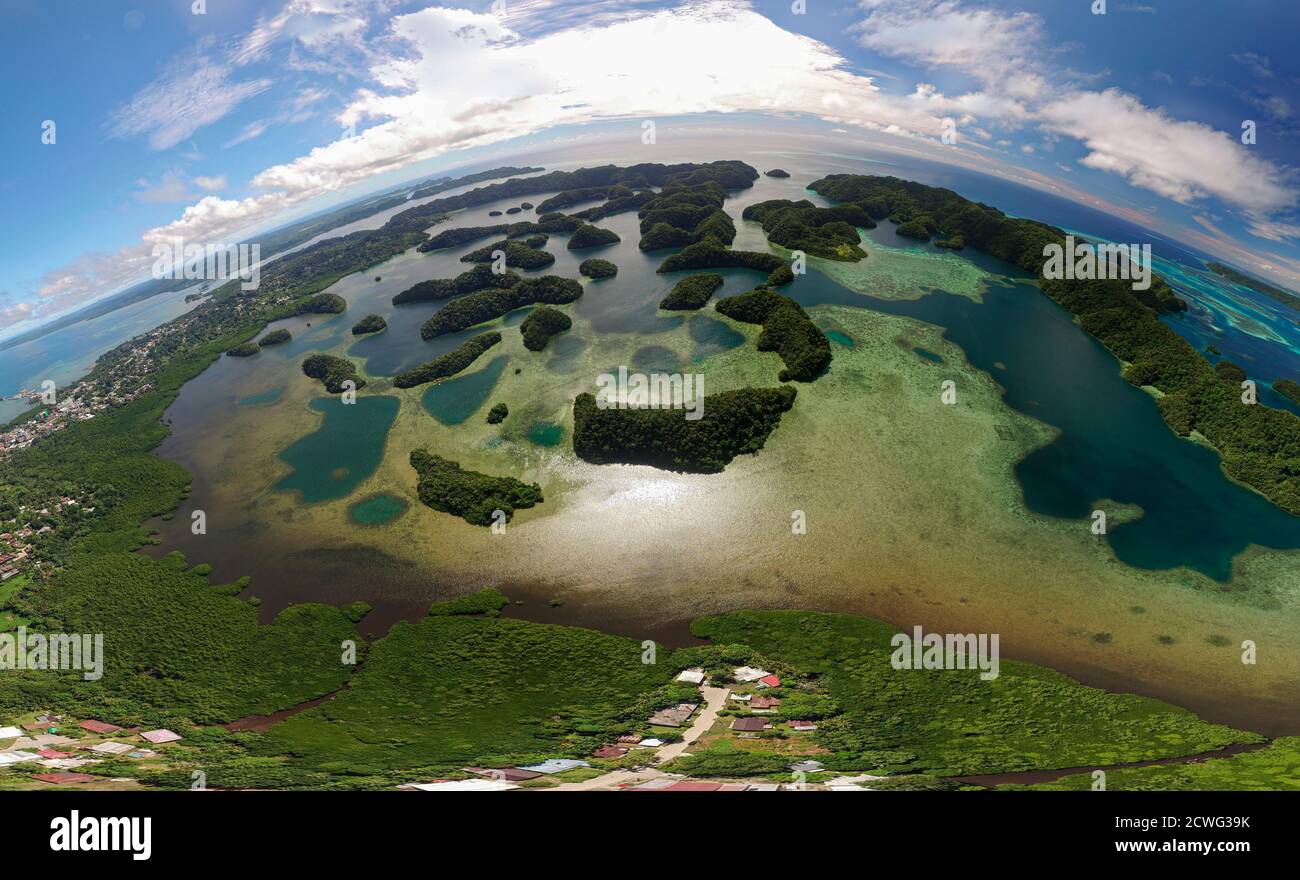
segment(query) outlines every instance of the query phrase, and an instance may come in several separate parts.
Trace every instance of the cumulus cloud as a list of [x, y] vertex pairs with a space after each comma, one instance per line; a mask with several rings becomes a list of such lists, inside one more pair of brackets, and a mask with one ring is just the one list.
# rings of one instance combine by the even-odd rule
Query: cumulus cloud
[[35, 305], [25, 302], [0, 304], [0, 328], [7, 327], [27, 320], [33, 313]]
[[[1251, 233], [1274, 240], [1296, 237], [1297, 225], [1274, 215], [1293, 211], [1296, 201], [1291, 173], [1253, 154], [1232, 135], [1195, 121], [1178, 119], [1114, 88], [1098, 91], [1085, 88], [1094, 78], [1078, 72], [1056, 72], [1044, 67], [1041, 60], [1051, 51], [1040, 16], [954, 0], [861, 0], [867, 14], [853, 31], [861, 43], [877, 52], [921, 65], [954, 68], [984, 85], [981, 90], [949, 99], [927, 84], [918, 85], [914, 99], [940, 111], [987, 119], [1008, 129], [1030, 123], [1043, 129], [1048, 138], [1040, 147], [1021, 145], [1026, 156], [1051, 147], [1054, 136], [1065, 135], [1080, 141], [1088, 151], [1081, 161], [1084, 166], [1123, 177], [1128, 183], [1183, 204], [1213, 196], [1241, 210]], [[1284, 98], [1262, 94], [1239, 96], [1276, 119], [1289, 118], [1293, 110]], [[1245, 51], [1231, 56], [1263, 80], [1273, 76], [1269, 57]], [[1130, 6], [1123, 11], [1154, 12], [1154, 8]], [[1173, 79], [1159, 70], [1153, 76], [1169, 83]]]
[[1037, 70], [1043, 38], [1043, 21], [1038, 15], [1028, 12], [1012, 12], [964, 5], [958, 0], [905, 0], [895, 3], [868, 1], [868, 16], [856, 26], [853, 31], [862, 45], [877, 52], [926, 67], [943, 66], [955, 68], [1014, 98], [1030, 98], [1042, 93], [1047, 81]]
[[1135, 97], [1113, 88], [1102, 92], [1079, 92], [1049, 103], [1040, 111], [1040, 117], [1059, 132], [1082, 141], [1090, 152], [1081, 160], [1084, 165], [1122, 175], [1131, 183], [1183, 204], [1212, 195], [1231, 205], [1262, 215], [1289, 208], [1296, 200], [1284, 172], [1254, 155], [1232, 136], [1201, 123], [1174, 119], [1164, 111], [1147, 107]]
[[195, 176], [194, 181], [195, 185], [201, 189], [207, 191], [218, 191], [226, 188], [228, 184], [228, 179], [224, 176], [217, 176], [213, 177], [205, 176]]

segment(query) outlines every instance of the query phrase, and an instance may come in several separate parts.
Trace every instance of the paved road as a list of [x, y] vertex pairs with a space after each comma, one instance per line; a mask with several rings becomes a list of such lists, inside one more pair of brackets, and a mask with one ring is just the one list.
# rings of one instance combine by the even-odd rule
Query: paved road
[[705, 699], [705, 705], [690, 728], [684, 733], [681, 741], [666, 745], [659, 748], [656, 755], [656, 763], [662, 764], [675, 758], [687, 750], [689, 746], [712, 727], [725, 703], [730, 692], [729, 688], [723, 688], [704, 686], [700, 690]]
[[[692, 725], [683, 733], [681, 741], [659, 747], [656, 752], [655, 763], [662, 764], [680, 755], [713, 726], [721, 709], [725, 706], [730, 689], [705, 686], [700, 688], [705, 704]], [[665, 775], [662, 771], [650, 767], [640, 771], [628, 770], [617, 770], [580, 782], [566, 783], [540, 790], [549, 791], [579, 791], [611, 788], [634, 781], [639, 782]]]

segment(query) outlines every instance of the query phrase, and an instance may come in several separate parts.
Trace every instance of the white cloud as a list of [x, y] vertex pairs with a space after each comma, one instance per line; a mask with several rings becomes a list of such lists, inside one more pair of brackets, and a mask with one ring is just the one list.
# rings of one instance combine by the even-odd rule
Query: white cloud
[[213, 177], [203, 176], [195, 176], [194, 181], [195, 185], [201, 189], [209, 192], [218, 191], [226, 188], [228, 184], [228, 179], [224, 176], [217, 176]]
[[33, 304], [26, 302], [17, 302], [17, 303], [0, 306], [0, 327], [5, 327], [19, 323], [31, 317], [35, 308]]
[[137, 184], [140, 188], [133, 195], [137, 201], [148, 204], [155, 204], [179, 202], [191, 198], [190, 190], [180, 175], [175, 172], [166, 172], [158, 183], [153, 183], [143, 178], [138, 180]]
[[1102, 92], [1079, 92], [1047, 104], [1039, 115], [1058, 132], [1080, 140], [1090, 152], [1080, 161], [1086, 166], [1119, 174], [1132, 184], [1184, 204], [1212, 195], [1247, 212], [1262, 216], [1290, 208], [1296, 200], [1286, 173], [1257, 156], [1228, 134], [1201, 123], [1174, 119], [1163, 110], [1149, 108], [1136, 98], [1113, 88]]
[[394, 0], [290, 0], [278, 14], [269, 18], [263, 17], [231, 54], [232, 63], [242, 66], [263, 59], [273, 44], [286, 40], [292, 40], [314, 51], [323, 51], [337, 47], [356, 48], [367, 28], [369, 16], [374, 13], [383, 13], [395, 6]]
[[1026, 99], [1042, 94], [1047, 80], [1037, 71], [1039, 52], [1043, 43], [1043, 23], [1038, 15], [1027, 12], [1012, 12], [964, 5], [958, 0], [901, 0], [893, 3], [870, 2], [865, 5], [872, 11], [853, 30], [861, 44], [869, 49], [925, 67], [944, 66], [959, 70], [1013, 98]]
[[148, 136], [149, 146], [155, 150], [165, 150], [190, 137], [194, 132], [223, 118], [240, 104], [270, 87], [270, 80], [264, 79], [236, 82], [229, 80], [230, 68], [207, 57], [198, 55], [173, 63], [162, 76], [141, 90], [126, 104], [111, 114], [108, 126], [110, 137], [121, 138]]

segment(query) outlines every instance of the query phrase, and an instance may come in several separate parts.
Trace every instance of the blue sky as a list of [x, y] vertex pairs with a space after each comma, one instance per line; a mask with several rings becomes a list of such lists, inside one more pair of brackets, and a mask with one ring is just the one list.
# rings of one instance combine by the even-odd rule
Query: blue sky
[[[176, 233], [192, 241], [224, 241], [437, 167], [450, 167], [537, 131], [604, 119], [760, 111], [870, 134], [874, 142], [997, 173], [1094, 204], [1294, 287], [1300, 286], [1299, 164], [1300, 70], [1294, 50], [1300, 15], [1289, 3], [1260, 0], [1107, 0], [1104, 16], [1091, 13], [1091, 0], [808, 0], [802, 15], [788, 2], [717, 0], [682, 4], [613, 0], [509, 0], [440, 6], [402, 0], [208, 0], [198, 15], [191, 0], [79, 3], [73, 0], [3, 0], [5, 110], [0, 156], [0, 337], [25, 330], [148, 276], [150, 241]], [[1256, 144], [1240, 144], [1242, 121], [1257, 125]], [[944, 119], [957, 129], [956, 145], [941, 143]], [[55, 122], [56, 143], [41, 143], [44, 121]]]

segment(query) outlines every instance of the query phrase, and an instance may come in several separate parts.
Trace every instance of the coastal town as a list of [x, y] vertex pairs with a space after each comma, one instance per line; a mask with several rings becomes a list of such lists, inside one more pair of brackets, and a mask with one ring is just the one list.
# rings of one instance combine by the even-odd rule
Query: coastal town
[[[808, 755], [818, 752], [806, 735], [817, 729], [817, 721], [784, 718], [780, 713], [785, 688], [816, 690], [810, 682], [783, 682], [782, 677], [759, 667], [737, 667], [722, 686], [700, 666], [684, 669], [674, 678], [674, 685], [698, 687], [698, 698], [656, 710], [634, 729], [593, 750], [587, 758], [557, 757], [515, 765], [467, 766], [443, 778], [399, 784], [396, 789], [410, 791], [741, 791], [864, 791], [888, 777], [863, 773], [834, 772]], [[152, 774], [188, 766], [195, 754], [178, 744], [188, 737], [167, 728], [125, 727], [92, 718], [78, 720], [48, 711], [13, 719], [0, 719], [0, 788], [53, 787], [136, 788]], [[691, 768], [692, 748], [715, 749], [720, 746], [790, 755], [788, 760], [778, 760], [769, 773], [743, 775], [698, 773]], [[232, 732], [251, 728], [245, 721], [221, 725]]]

